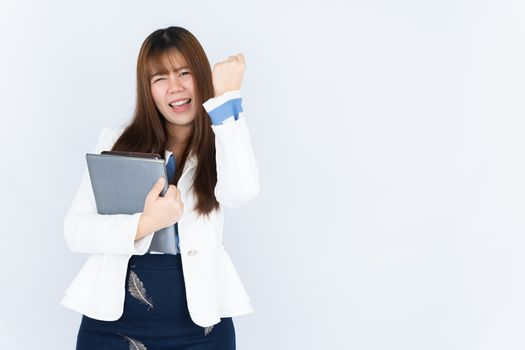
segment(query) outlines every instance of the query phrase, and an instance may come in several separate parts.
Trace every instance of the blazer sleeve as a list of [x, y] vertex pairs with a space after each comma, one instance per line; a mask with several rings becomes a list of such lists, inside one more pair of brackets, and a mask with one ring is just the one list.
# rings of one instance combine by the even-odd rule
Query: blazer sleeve
[[[141, 212], [130, 214], [118, 214], [104, 215], [98, 214], [88, 169], [86, 164], [79, 188], [67, 213], [63, 224], [65, 240], [67, 245], [71, 251], [81, 253], [106, 253], [132, 255], [141, 255], [146, 254], [154, 234], [149, 234], [138, 240], [135, 239]], [[113, 131], [109, 128], [104, 128], [100, 133], [94, 153], [99, 153], [104, 150], [110, 150], [114, 142]]]
[[215, 197], [223, 206], [235, 208], [243, 206], [252, 200], [259, 192], [259, 180], [258, 169], [244, 113], [240, 105], [241, 101], [240, 90], [231, 90], [222, 95], [207, 100], [203, 105], [212, 119], [218, 115], [224, 120], [229, 119], [233, 121], [221, 124], [212, 124], [211, 127], [215, 135], [216, 160], [217, 168], [217, 183], [214, 190]]

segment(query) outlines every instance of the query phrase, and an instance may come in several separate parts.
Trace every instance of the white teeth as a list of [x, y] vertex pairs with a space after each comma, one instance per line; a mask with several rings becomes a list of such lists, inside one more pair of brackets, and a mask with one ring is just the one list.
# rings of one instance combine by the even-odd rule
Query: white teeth
[[187, 103], [191, 100], [189, 99], [185, 99], [187, 100], [181, 100], [174, 103], [170, 103], [170, 106], [179, 106]]

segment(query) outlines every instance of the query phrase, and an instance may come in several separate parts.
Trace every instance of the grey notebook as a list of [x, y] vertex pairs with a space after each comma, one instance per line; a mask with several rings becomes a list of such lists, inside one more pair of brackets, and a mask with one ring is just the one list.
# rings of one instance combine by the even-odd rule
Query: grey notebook
[[[96, 154], [86, 153], [86, 159], [97, 208], [98, 214], [132, 214], [143, 211], [145, 198], [159, 177], [163, 176], [165, 180], [165, 185], [160, 195], [163, 196], [167, 189], [168, 185], [165, 163], [164, 159], [159, 159], [109, 154]], [[148, 252], [153, 251], [175, 254], [177, 253], [175, 233], [175, 226], [172, 225], [155, 232]]]

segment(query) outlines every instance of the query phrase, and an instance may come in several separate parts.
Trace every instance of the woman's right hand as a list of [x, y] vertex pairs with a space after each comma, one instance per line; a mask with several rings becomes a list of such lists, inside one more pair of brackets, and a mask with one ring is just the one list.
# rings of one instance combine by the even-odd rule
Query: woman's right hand
[[135, 240], [139, 239], [149, 234], [174, 224], [179, 221], [182, 216], [184, 207], [180, 197], [180, 192], [178, 188], [170, 183], [167, 190], [163, 197], [160, 194], [164, 185], [164, 178], [160, 177], [147, 195], [145, 199], [143, 212], [140, 218], [139, 224]]

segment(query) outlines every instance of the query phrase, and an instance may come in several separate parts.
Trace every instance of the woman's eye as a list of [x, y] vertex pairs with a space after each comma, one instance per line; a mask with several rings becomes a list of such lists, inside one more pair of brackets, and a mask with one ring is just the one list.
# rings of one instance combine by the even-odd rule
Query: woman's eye
[[185, 71], [180, 73], [182, 74], [180, 75], [187, 75], [191, 73], [189, 71]]

